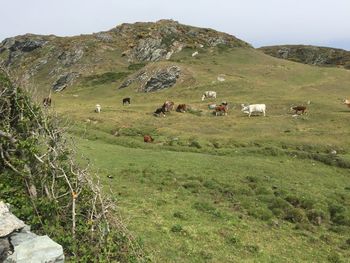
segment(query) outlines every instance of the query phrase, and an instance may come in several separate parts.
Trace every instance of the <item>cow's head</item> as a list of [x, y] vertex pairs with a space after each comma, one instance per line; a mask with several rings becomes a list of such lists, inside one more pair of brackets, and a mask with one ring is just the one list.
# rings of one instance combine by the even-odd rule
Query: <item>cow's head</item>
[[204, 95], [206, 94], [203, 94], [201, 99], [203, 102], [206, 96]]

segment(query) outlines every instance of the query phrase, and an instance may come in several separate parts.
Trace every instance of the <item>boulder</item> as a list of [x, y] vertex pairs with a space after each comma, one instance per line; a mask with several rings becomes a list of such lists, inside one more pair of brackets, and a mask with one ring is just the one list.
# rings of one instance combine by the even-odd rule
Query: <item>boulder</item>
[[11, 246], [9, 241], [8, 238], [0, 238], [0, 262], [3, 262], [6, 258], [10, 250]]
[[14, 246], [14, 250], [13, 254], [9, 256], [5, 259], [4, 263], [29, 263], [27, 262], [36, 263], [48, 262], [53, 263], [63, 263], [64, 259], [63, 248], [47, 236], [35, 236], [37, 237], [26, 239], [26, 238], [21, 242]]
[[4, 202], [0, 201], [0, 237], [4, 237], [10, 234], [15, 231], [19, 230], [25, 226], [24, 222], [20, 220], [11, 213], [10, 212], [7, 206]]

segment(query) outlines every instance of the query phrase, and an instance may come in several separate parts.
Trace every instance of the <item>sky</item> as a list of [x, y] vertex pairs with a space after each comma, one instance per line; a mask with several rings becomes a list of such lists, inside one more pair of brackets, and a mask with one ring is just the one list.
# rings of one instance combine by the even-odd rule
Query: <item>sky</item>
[[106, 31], [122, 23], [145, 22], [154, 22], [161, 19], [172, 19], [184, 24], [201, 27], [210, 28], [228, 33], [250, 43], [255, 47], [284, 44], [300, 44], [326, 46], [346, 49], [350, 51], [350, 0], [197, 0], [174, 0], [170, 1], [164, 0], [0, 0], [0, 41], [6, 38], [27, 33], [42, 34], [52, 34], [60, 36], [68, 36]]

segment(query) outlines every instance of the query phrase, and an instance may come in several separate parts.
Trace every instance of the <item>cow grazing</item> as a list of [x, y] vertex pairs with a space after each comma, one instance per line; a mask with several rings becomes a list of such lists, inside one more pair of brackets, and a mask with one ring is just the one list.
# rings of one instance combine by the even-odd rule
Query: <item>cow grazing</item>
[[97, 105], [96, 103], [95, 110], [96, 113], [100, 113], [101, 111], [101, 107], [98, 103]]
[[162, 107], [165, 109], [165, 112], [170, 112], [168, 111], [174, 110], [175, 105], [173, 101], [165, 101]]
[[343, 100], [344, 104], [346, 104], [350, 109], [350, 100], [349, 99], [345, 99]]
[[184, 104], [179, 104], [176, 109], [177, 112], [182, 112], [183, 113], [190, 109], [190, 107], [188, 105]]
[[42, 102], [44, 107], [48, 107], [51, 106], [51, 98], [50, 97], [46, 97], [42, 100], [44, 101]]
[[123, 105], [128, 104], [128, 106], [131, 102], [131, 98], [129, 97], [125, 98], [124, 97], [122, 101]]
[[223, 116], [227, 115], [228, 109], [226, 105], [218, 105], [220, 106], [216, 106], [215, 109], [215, 114], [216, 116], [221, 115], [225, 115]]
[[264, 104], [253, 104], [245, 106], [244, 104], [241, 104], [242, 109], [241, 110], [242, 112], [247, 113], [249, 117], [250, 117], [253, 112], [259, 112], [263, 113], [263, 116], [266, 116], [266, 105]]
[[295, 106], [290, 108], [292, 109], [290, 110], [294, 110], [296, 115], [297, 114], [299, 113], [297, 112], [301, 112], [301, 114], [304, 114], [305, 113], [307, 108], [304, 106]]
[[202, 96], [202, 100], [203, 102], [205, 98], [216, 98], [217, 94], [215, 91], [206, 91]]
[[154, 141], [154, 140], [151, 135], [144, 135], [144, 142], [146, 143], [150, 143]]
[[154, 115], [154, 116], [158, 117], [162, 116], [165, 117], [165, 109], [164, 104], [162, 107], [155, 109], [157, 110], [153, 113]]

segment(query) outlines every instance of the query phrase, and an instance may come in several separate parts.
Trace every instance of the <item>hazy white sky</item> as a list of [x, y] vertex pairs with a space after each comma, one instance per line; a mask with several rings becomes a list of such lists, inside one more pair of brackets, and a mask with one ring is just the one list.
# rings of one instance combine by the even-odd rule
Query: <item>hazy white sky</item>
[[264, 45], [287, 44], [308, 44], [338, 47], [350, 50], [350, 0], [197, 0], [174, 0], [170, 1], [164, 0], [0, 0], [0, 41], [5, 38], [25, 33], [46, 34], [53, 34], [61, 36], [84, 34], [108, 30], [117, 25], [126, 22], [149, 21], [156, 21], [160, 19], [173, 19], [185, 24], [202, 27], [207, 27], [226, 32], [250, 43], [257, 47]]

